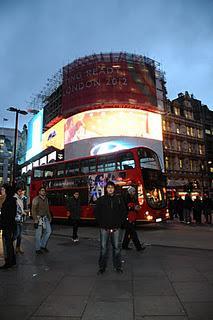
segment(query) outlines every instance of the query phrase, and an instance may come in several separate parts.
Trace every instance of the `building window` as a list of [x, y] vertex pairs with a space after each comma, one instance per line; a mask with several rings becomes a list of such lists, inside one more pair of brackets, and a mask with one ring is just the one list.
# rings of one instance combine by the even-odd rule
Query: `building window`
[[191, 154], [192, 150], [192, 146], [189, 142], [188, 146], [188, 150]]
[[192, 173], [193, 169], [193, 162], [194, 161], [190, 160], [190, 170]]
[[168, 171], [169, 167], [169, 157], [165, 157], [165, 167]]
[[177, 123], [176, 128], [176, 133], [179, 134], [180, 134], [180, 127]]
[[177, 141], [177, 150], [180, 151], [181, 149], [181, 142], [179, 141]]
[[181, 159], [179, 159], [179, 166], [181, 170], [183, 167], [183, 160]]
[[165, 132], [166, 130], [166, 121], [164, 119], [162, 123], [163, 129]]
[[190, 127], [187, 126], [186, 128], [187, 130], [186, 129], [187, 135], [190, 135]]
[[191, 136], [194, 136], [194, 130], [191, 126], [190, 131]]
[[198, 147], [200, 156], [202, 153], [203, 155], [203, 150], [202, 145], [199, 145]]
[[179, 116], [180, 114], [180, 109], [176, 107], [174, 107], [174, 111], [175, 115]]
[[197, 129], [197, 134], [198, 138], [202, 138], [202, 131], [199, 129]]
[[205, 129], [205, 133], [211, 135], [211, 130], [209, 129]]

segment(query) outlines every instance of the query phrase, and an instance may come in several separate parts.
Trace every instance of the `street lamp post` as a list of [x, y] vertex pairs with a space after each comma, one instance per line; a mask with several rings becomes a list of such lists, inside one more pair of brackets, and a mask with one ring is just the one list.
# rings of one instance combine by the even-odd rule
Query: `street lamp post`
[[15, 183], [16, 171], [16, 152], [17, 148], [18, 132], [18, 118], [19, 114], [26, 115], [28, 114], [28, 112], [12, 107], [10, 107], [6, 110], [17, 113], [16, 114], [15, 123], [15, 130], [14, 141], [14, 145], [13, 162], [12, 178], [12, 182], [13, 184]]

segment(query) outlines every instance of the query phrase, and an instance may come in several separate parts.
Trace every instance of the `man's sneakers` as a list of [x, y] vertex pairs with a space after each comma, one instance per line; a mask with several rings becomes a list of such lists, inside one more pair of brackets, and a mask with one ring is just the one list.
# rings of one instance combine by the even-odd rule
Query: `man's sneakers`
[[75, 243], [79, 242], [79, 238], [72, 238], [72, 241]]

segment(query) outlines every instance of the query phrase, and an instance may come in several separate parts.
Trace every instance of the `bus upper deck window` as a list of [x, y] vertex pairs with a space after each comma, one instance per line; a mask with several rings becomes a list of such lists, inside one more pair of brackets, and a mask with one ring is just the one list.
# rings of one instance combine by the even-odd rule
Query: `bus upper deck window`
[[134, 158], [132, 153], [128, 152], [129, 153], [121, 154], [118, 156], [117, 165], [117, 169], [120, 170], [127, 170], [135, 168], [135, 163]]
[[79, 173], [79, 162], [77, 161], [73, 161], [75, 162], [66, 163], [65, 170], [65, 175], [68, 176], [77, 176]]

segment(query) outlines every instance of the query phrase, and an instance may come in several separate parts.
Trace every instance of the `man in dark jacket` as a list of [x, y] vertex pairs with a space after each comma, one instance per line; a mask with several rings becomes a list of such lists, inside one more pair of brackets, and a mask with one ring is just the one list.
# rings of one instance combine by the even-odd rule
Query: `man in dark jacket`
[[15, 265], [16, 265], [16, 258], [15, 256], [13, 242], [14, 234], [16, 230], [16, 223], [15, 218], [17, 210], [16, 200], [14, 197], [14, 190], [11, 186], [7, 185], [4, 185], [6, 196], [5, 200], [2, 205], [1, 212], [1, 223], [2, 235], [4, 254], [5, 259], [5, 263], [4, 265], [0, 267], [0, 269], [6, 269], [10, 268]]
[[188, 224], [192, 223], [191, 222], [191, 213], [193, 205], [193, 202], [189, 194], [186, 194], [185, 197], [184, 204], [183, 208], [184, 208], [183, 212], [184, 216], [184, 222]]
[[67, 206], [69, 218], [72, 223], [73, 227], [73, 235], [72, 239], [74, 242], [78, 242], [79, 241], [78, 234], [78, 229], [80, 220], [81, 206], [79, 196], [79, 192], [75, 192], [72, 197], [68, 200]]
[[104, 273], [107, 265], [108, 254], [109, 240], [111, 241], [113, 252], [113, 264], [117, 272], [122, 273], [121, 250], [120, 241], [120, 229], [126, 218], [127, 214], [126, 207], [123, 200], [119, 195], [115, 195], [115, 185], [113, 182], [109, 181], [106, 186], [106, 194], [98, 199], [96, 203], [95, 212], [95, 216], [98, 223], [100, 227], [100, 246], [99, 269], [100, 274]]

